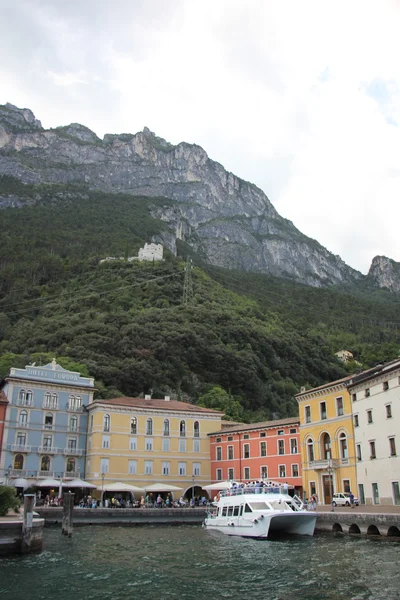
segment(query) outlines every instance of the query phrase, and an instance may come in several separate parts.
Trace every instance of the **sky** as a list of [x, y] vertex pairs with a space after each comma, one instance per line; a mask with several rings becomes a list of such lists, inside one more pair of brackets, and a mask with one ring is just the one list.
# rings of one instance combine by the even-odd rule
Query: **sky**
[[173, 144], [184, 141], [201, 145], [210, 157], [228, 170], [262, 188], [279, 213], [354, 268], [366, 274], [375, 255], [383, 255], [400, 262], [399, 224], [400, 212], [400, 0], [112, 0], [14, 0], [2, 6], [0, 24], [0, 102], [31, 109], [46, 128], [77, 122], [86, 125], [101, 137], [106, 133], [136, 133], [146, 126]]

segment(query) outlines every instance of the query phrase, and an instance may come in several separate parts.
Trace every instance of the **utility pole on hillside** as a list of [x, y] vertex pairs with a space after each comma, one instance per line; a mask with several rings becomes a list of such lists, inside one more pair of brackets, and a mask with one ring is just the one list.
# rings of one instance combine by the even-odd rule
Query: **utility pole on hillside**
[[184, 269], [185, 273], [184, 277], [183, 296], [183, 304], [188, 305], [193, 303], [193, 284], [191, 274], [193, 267], [192, 260], [188, 257]]

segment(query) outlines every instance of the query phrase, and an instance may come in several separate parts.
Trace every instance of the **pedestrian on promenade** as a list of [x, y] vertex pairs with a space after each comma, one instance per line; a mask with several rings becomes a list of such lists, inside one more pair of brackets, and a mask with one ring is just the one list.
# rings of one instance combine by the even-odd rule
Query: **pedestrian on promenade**
[[355, 504], [354, 503], [354, 496], [351, 490], [349, 496], [351, 508], [354, 508]]

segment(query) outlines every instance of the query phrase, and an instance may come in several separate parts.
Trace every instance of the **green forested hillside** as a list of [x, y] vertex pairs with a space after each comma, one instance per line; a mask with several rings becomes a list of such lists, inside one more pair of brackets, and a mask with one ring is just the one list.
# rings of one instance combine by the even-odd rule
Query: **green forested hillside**
[[[314, 386], [341, 376], [347, 371], [334, 357], [334, 352], [345, 347], [356, 352], [358, 358], [365, 366], [395, 357], [399, 350], [398, 300], [392, 295], [361, 290], [318, 290], [267, 277], [226, 271], [199, 264], [192, 271], [194, 297], [191, 304], [183, 305], [184, 262], [167, 252], [165, 262], [152, 264], [118, 262], [98, 264], [101, 257], [136, 255], [140, 246], [165, 228], [165, 224], [149, 217], [148, 206], [169, 200], [94, 193], [84, 189], [23, 187], [14, 180], [5, 177], [0, 184], [0, 191], [30, 200], [31, 204], [1, 211], [2, 240], [0, 260], [0, 375], [4, 376], [11, 365], [23, 366], [32, 360], [46, 362], [54, 354], [63, 365], [74, 365], [95, 377], [99, 396], [136, 395], [152, 390], [155, 397], [167, 393], [189, 401], [215, 406], [219, 401], [233, 419], [255, 420], [294, 415], [298, 411], [293, 397], [302, 385]], [[185, 254], [183, 243], [179, 250]]]

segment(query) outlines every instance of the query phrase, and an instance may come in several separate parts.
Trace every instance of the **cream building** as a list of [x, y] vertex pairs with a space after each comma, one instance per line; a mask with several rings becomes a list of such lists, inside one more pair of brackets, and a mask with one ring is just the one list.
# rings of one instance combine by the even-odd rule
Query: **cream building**
[[358, 493], [361, 502], [367, 504], [400, 505], [400, 362], [400, 358], [367, 371], [368, 377], [364, 373], [360, 376], [354, 375], [348, 388], [351, 396], [356, 450]]
[[167, 395], [164, 399], [152, 399], [147, 396], [143, 398], [118, 398], [107, 400], [95, 400], [88, 407], [89, 414], [86, 471], [86, 479], [97, 486], [99, 494], [106, 483], [121, 482], [142, 487], [155, 483], [163, 483], [181, 488], [190, 497], [194, 488], [195, 494], [200, 493], [201, 487], [211, 482], [210, 463], [210, 443], [208, 434], [221, 428], [221, 419], [223, 413], [170, 399]]

